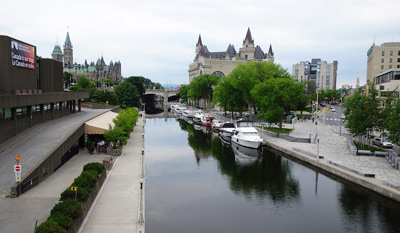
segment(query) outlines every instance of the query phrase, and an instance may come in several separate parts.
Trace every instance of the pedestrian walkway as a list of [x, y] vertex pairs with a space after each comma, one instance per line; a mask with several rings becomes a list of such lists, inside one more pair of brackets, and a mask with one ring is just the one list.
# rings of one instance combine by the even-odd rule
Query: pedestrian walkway
[[127, 143], [123, 148], [122, 155], [115, 161], [114, 165], [100, 191], [87, 216], [78, 232], [81, 233], [137, 232], [144, 232], [144, 228], [139, 223], [141, 201], [140, 194], [140, 180], [142, 172], [142, 148], [144, 148], [144, 140], [143, 136], [145, 119], [140, 117], [130, 136]]

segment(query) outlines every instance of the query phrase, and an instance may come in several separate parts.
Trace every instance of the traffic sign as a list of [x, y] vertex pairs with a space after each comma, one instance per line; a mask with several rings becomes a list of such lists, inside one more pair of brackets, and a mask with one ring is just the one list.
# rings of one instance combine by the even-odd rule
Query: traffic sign
[[14, 172], [21, 172], [21, 165], [14, 165]]
[[20, 182], [21, 180], [21, 172], [15, 172], [15, 178], [16, 182]]
[[71, 191], [76, 191], [77, 189], [77, 187], [75, 186], [71, 186]]

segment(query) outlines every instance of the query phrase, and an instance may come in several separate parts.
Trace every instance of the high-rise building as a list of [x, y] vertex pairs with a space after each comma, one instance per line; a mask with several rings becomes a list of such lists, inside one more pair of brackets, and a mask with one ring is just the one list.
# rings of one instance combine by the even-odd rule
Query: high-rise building
[[383, 73], [392, 69], [400, 69], [400, 42], [388, 42], [380, 45], [381, 46], [376, 46], [375, 43], [371, 46], [367, 53], [368, 58], [367, 67], [367, 82], [372, 82], [375, 77], [379, 74]]
[[307, 61], [303, 61], [297, 64], [293, 65], [292, 74], [296, 81], [300, 82], [303, 81], [312, 81], [316, 83], [318, 90], [327, 90], [329, 89], [336, 90], [337, 74], [338, 61], [333, 61], [333, 63], [328, 63], [325, 61], [321, 61], [321, 59], [312, 59], [311, 62]]
[[268, 52], [264, 53], [260, 46], [255, 46], [254, 41], [251, 34], [249, 27], [241, 48], [239, 49], [239, 53], [237, 53], [233, 45], [229, 44], [226, 51], [218, 52], [210, 52], [205, 44], [204, 46], [202, 42], [201, 36], [199, 36], [195, 51], [195, 58], [193, 62], [189, 66], [189, 84], [193, 79], [195, 77], [204, 74], [210, 74], [220, 76], [226, 76], [231, 73], [234, 68], [239, 64], [239, 62], [245, 63], [249, 61], [263, 61], [274, 62], [274, 54], [272, 50], [272, 46], [270, 45]]

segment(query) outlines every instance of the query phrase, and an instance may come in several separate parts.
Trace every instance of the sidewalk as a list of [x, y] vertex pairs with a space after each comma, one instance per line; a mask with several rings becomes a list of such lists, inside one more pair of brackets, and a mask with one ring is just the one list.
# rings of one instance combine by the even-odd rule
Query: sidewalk
[[142, 149], [144, 145], [144, 138], [141, 137], [144, 132], [144, 118], [139, 118], [134, 129], [129, 138], [127, 143], [123, 148], [122, 156], [118, 157], [109, 173], [105, 182], [78, 232], [83, 233], [136, 232], [140, 230], [144, 233], [144, 227], [139, 226], [140, 196], [140, 180], [142, 169]]

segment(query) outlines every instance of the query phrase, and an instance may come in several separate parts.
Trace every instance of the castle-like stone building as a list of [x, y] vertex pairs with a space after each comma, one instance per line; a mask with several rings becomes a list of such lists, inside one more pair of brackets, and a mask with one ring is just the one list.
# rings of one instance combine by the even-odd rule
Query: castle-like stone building
[[115, 82], [122, 82], [123, 80], [121, 73], [121, 62], [117, 60], [114, 64], [112, 60], [108, 66], [102, 57], [98, 59], [96, 63], [92, 61], [89, 65], [86, 59], [84, 64], [78, 64], [73, 62], [73, 47], [70, 39], [69, 32], [67, 32], [66, 39], [64, 45], [64, 54], [59, 45], [55, 45], [52, 54], [52, 58], [62, 62], [64, 67], [64, 72], [68, 72], [72, 74], [74, 79], [82, 75], [84, 75], [89, 78], [93, 80], [100, 80], [104, 78], [109, 78]]
[[231, 73], [234, 68], [240, 63], [246, 63], [249, 61], [263, 61], [274, 62], [274, 54], [272, 50], [272, 46], [269, 47], [268, 53], [264, 53], [260, 46], [255, 46], [254, 41], [251, 35], [250, 29], [249, 27], [241, 48], [239, 49], [239, 53], [237, 53], [233, 45], [229, 44], [227, 50], [222, 52], [210, 52], [207, 47], [208, 46], [202, 44], [202, 40], [200, 34], [196, 45], [195, 56], [194, 62], [189, 65], [189, 84], [193, 79], [195, 77], [204, 74], [210, 74], [220, 76], [225, 76]]

